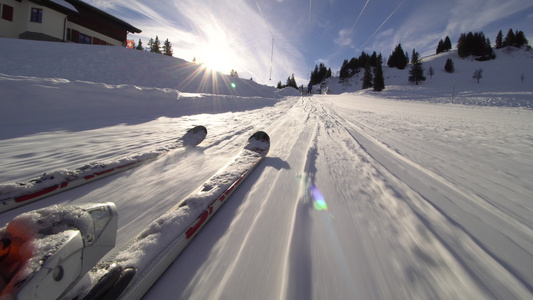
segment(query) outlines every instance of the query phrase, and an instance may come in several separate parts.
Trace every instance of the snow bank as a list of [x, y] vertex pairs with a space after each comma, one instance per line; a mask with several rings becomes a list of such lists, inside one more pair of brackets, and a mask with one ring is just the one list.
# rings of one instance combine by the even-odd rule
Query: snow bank
[[[250, 110], [274, 105], [281, 98], [272, 93], [273, 98], [187, 93], [182, 93], [176, 89], [143, 87], [123, 84], [119, 85], [81, 81], [71, 81], [67, 79], [12, 76], [0, 74], [0, 91], [2, 95], [0, 115], [0, 140], [42, 132], [61, 130], [76, 131], [92, 129], [121, 124], [137, 124], [163, 117], [176, 117], [206, 113], [210, 114]], [[247, 89], [250, 94], [253, 89]]]
[[299, 90], [296, 89], [292, 87], [286, 87], [277, 91], [277, 94], [281, 96], [299, 96], [301, 95], [299, 91]]
[[275, 88], [259, 84], [253, 81], [233, 77], [215, 72], [211, 72], [200, 66], [182, 59], [120, 47], [35, 41], [0, 38], [0, 47], [4, 53], [10, 54], [0, 56], [0, 72], [4, 74], [45, 78], [59, 78], [71, 81], [85, 81], [115, 85], [123, 84], [148, 87], [176, 89], [183, 92], [204, 93], [223, 95], [250, 96], [258, 96], [270, 98], [276, 98]]

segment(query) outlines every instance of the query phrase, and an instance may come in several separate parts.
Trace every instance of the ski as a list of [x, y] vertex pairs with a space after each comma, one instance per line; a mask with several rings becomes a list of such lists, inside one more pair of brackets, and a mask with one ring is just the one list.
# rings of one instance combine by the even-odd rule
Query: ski
[[192, 146], [196, 146], [204, 140], [207, 134], [207, 129], [203, 126], [196, 126], [187, 131], [184, 135], [172, 144], [158, 148], [152, 151], [138, 154], [107, 162], [94, 162], [73, 170], [61, 170], [43, 174], [41, 177], [32, 179], [21, 183], [9, 184], [0, 185], [0, 213], [10, 210], [15, 208], [74, 188], [89, 183], [133, 168], [154, 160], [170, 151], [183, 147]]
[[101, 262], [93, 269], [88, 274], [93, 284], [85, 289], [73, 289], [73, 294], [68, 295], [80, 299], [139, 299], [144, 295], [195, 236], [206, 223], [266, 155], [270, 147], [270, 137], [264, 132], [260, 131], [253, 134], [239, 154], [230, 162], [210, 178], [195, 191], [167, 212], [155, 220], [144, 230], [118, 250]]
[[73, 286], [106, 254], [115, 246], [118, 223], [118, 214], [114, 203], [101, 203], [76, 206], [66, 206], [56, 205], [25, 213], [14, 218], [7, 226], [0, 229], [0, 299], [58, 299]]
[[140, 299], [159, 278], [213, 215], [266, 155], [270, 147], [270, 138], [265, 132], [259, 131], [252, 135], [237, 156], [204, 183], [195, 191], [155, 220], [145, 229], [120, 247], [110, 251], [114, 246], [116, 238], [118, 213], [114, 203], [88, 204], [79, 207], [57, 205], [19, 215], [5, 227], [0, 229], [0, 297], [23, 299]]

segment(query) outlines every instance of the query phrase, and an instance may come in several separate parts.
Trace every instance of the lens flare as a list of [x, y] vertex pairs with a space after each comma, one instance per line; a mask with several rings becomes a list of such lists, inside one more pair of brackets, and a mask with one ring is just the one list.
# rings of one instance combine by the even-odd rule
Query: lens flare
[[327, 206], [323, 196], [317, 187], [313, 184], [311, 184], [310, 187], [310, 192], [312, 196], [314, 199], [314, 203], [313, 203], [316, 210], [320, 211], [322, 210], [326, 210], [327, 212]]
[[236, 84], [232, 82], [231, 85], [232, 88], [236, 88]]

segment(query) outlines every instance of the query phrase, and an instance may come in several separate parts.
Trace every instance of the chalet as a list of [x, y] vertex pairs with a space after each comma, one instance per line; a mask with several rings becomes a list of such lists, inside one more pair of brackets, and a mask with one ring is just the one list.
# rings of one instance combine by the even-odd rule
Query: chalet
[[140, 33], [141, 30], [103, 11], [80, 0], [0, 0], [0, 37], [77, 43], [105, 45], [116, 45], [121, 46], [126, 45], [128, 33]]

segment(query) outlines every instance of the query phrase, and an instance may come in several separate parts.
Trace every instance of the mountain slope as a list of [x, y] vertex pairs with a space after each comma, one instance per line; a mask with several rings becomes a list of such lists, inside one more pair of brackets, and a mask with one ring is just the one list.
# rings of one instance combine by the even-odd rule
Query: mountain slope
[[[81, 44], [46, 42], [0, 38], [0, 46], [4, 52], [11, 55], [0, 57], [0, 73], [4, 74], [45, 78], [59, 78], [71, 81], [85, 81], [115, 85], [123, 84], [144, 87], [176, 89], [182, 92], [204, 93], [224, 95], [276, 97], [275, 88], [258, 84], [250, 80], [245, 80], [213, 72], [193, 63], [177, 58], [120, 47], [92, 45], [88, 47]], [[236, 86], [232, 86], [232, 81]]]
[[[460, 58], [455, 50], [423, 58], [422, 60], [425, 71], [426, 80], [419, 85], [410, 84], [408, 80], [410, 64], [403, 71], [395, 68], [383, 67], [385, 80], [385, 90], [379, 93], [373, 93], [372, 89], [361, 90], [362, 71], [353, 78], [347, 80], [343, 83], [336, 78], [329, 78], [328, 85], [330, 92], [337, 94], [345, 92], [357, 92], [398, 100], [416, 100], [433, 102], [493, 106], [533, 107], [533, 88], [531, 88], [533, 80], [533, 50], [524, 48], [520, 49], [510, 47], [496, 50], [497, 59], [483, 62], [476, 61], [472, 57]], [[451, 58], [454, 63], [455, 73], [447, 73], [444, 69], [447, 58]], [[483, 69], [482, 78], [479, 84], [472, 77], [476, 69]], [[427, 72], [431, 66], [435, 74], [430, 78]]]

